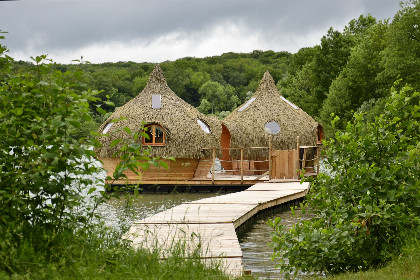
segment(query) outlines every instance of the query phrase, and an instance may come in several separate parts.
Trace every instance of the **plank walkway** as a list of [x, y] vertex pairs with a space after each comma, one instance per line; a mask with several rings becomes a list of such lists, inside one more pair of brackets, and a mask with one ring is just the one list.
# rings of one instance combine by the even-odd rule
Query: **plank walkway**
[[143, 247], [158, 253], [163, 258], [169, 257], [172, 252], [184, 253], [185, 258], [191, 256], [193, 252], [207, 264], [218, 264], [225, 272], [239, 276], [243, 272], [242, 253], [236, 233], [236, 229], [261, 210], [282, 204], [305, 196], [309, 187], [309, 183], [289, 182], [265, 182], [256, 184], [244, 191], [188, 202], [139, 221], [135, 221], [124, 237], [133, 241], [134, 247]]

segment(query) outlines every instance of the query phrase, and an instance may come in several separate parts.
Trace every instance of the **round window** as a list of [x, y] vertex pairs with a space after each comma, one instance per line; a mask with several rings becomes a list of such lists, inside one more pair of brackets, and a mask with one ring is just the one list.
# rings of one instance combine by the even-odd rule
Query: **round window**
[[267, 122], [264, 127], [265, 131], [269, 134], [274, 135], [280, 132], [280, 126], [277, 122], [273, 121], [269, 121], [271, 122]]

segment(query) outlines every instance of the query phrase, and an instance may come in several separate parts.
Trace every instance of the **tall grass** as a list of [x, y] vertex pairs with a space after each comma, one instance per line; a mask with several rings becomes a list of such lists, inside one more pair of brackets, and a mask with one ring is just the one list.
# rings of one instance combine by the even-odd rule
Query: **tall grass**
[[[1, 265], [0, 274], [0, 279], [128, 279], [249, 279], [249, 277], [233, 277], [223, 273], [217, 263], [210, 266], [204, 265], [198, 256], [193, 256], [189, 258], [184, 258], [185, 252], [178, 246], [174, 245], [175, 250], [171, 253], [169, 258], [162, 261], [157, 253], [153, 254], [143, 249], [133, 249], [129, 243], [120, 242], [118, 236], [108, 229], [103, 229], [96, 232], [73, 232], [67, 231], [59, 233], [55, 236], [45, 237], [46, 245], [51, 241], [50, 245], [40, 250], [26, 238], [14, 241], [14, 244], [10, 243], [11, 238], [3, 239], [5, 232], [1, 233], [2, 240], [0, 256]], [[9, 244], [4, 244], [4, 240], [9, 240]]]

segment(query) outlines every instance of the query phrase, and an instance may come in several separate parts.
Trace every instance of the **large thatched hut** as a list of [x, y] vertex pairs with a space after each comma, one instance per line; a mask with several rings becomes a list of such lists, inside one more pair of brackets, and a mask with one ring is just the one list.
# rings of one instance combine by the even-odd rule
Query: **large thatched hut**
[[[150, 76], [148, 83], [140, 94], [116, 110], [99, 128], [99, 133], [107, 133], [111, 136], [100, 138], [103, 146], [98, 152], [99, 156], [110, 176], [120, 160], [113, 155], [120, 146], [111, 147], [111, 142], [118, 138], [127, 140], [128, 134], [121, 128], [128, 127], [133, 131], [140, 130], [143, 124], [147, 129], [148, 137], [143, 137], [138, 140], [142, 147], [150, 146], [152, 149], [151, 156], [162, 157], [170, 156], [176, 158], [176, 161], [167, 161], [168, 169], [152, 167], [148, 170], [144, 171], [142, 179], [165, 180], [175, 179], [180, 180], [193, 178], [200, 158], [204, 156], [202, 148], [215, 148], [219, 146], [220, 140], [221, 126], [217, 119], [205, 116], [196, 109], [177, 96], [168, 86], [161, 68], [157, 64]], [[111, 120], [125, 118], [117, 123]]]
[[[272, 77], [267, 70], [264, 75], [255, 94], [245, 103], [237, 108], [224, 119], [222, 126], [221, 144], [223, 148], [268, 147], [270, 133], [272, 138], [271, 142], [273, 150], [291, 150], [296, 149], [298, 135], [300, 140], [300, 145], [305, 146], [315, 146], [319, 140], [318, 131], [322, 129], [316, 121], [300, 108], [283, 97], [278, 90]], [[244, 155], [246, 158], [258, 161], [260, 159], [268, 159], [268, 149], [248, 149]], [[231, 150], [229, 154], [225, 149], [222, 158], [227, 161], [236, 152]], [[260, 163], [255, 169], [263, 170], [264, 168], [268, 169], [268, 161]], [[232, 169], [231, 164], [225, 163], [225, 169]]]

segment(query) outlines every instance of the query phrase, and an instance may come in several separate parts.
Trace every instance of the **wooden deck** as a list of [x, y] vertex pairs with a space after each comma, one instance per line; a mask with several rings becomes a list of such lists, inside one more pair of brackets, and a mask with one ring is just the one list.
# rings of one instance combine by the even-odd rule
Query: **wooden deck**
[[180, 205], [139, 221], [135, 221], [124, 237], [133, 241], [133, 246], [138, 247], [140, 246], [159, 253], [162, 258], [168, 258], [172, 252], [183, 252], [183, 257], [189, 257], [193, 254], [199, 257], [207, 264], [218, 264], [228, 273], [239, 275], [243, 273], [242, 258], [242, 253], [236, 233], [236, 229], [261, 210], [282, 204], [305, 196], [309, 187], [309, 183], [289, 182], [263, 182], [254, 185], [244, 191], [198, 200]]

